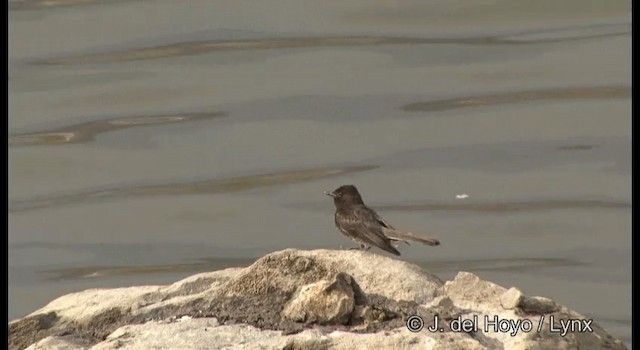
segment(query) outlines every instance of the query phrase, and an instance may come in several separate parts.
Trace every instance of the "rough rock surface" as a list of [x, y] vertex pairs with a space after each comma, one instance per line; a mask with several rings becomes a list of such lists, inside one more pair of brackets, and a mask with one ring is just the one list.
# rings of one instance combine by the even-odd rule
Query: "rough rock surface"
[[[9, 324], [9, 347], [13, 349], [287, 349], [589, 349], [626, 349], [623, 343], [583, 316], [546, 298], [526, 296], [516, 288], [507, 289], [462, 271], [451, 281], [445, 282], [412, 264], [369, 252], [319, 250], [313, 251], [285, 250], [267, 255], [246, 268], [236, 268], [195, 275], [171, 285], [89, 290], [60, 297], [34, 313]], [[519, 322], [519, 328], [495, 329], [491, 323], [502, 324], [500, 320]], [[457, 330], [458, 319], [474, 321], [477, 329]], [[583, 332], [573, 331], [561, 336], [562, 327], [569, 321]], [[407, 323], [425, 327], [414, 333], [407, 329]], [[434, 327], [437, 331], [428, 331], [426, 327]]]
[[288, 319], [299, 322], [313, 322], [321, 324], [343, 324], [348, 322], [355, 306], [355, 302], [352, 279], [344, 273], [340, 273], [330, 280], [324, 280], [304, 286], [300, 290], [282, 310], [281, 315]]

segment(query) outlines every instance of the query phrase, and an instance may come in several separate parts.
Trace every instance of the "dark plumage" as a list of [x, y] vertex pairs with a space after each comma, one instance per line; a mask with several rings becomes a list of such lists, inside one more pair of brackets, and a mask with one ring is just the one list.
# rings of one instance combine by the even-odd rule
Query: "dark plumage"
[[341, 232], [358, 244], [359, 244], [361, 249], [367, 250], [374, 246], [396, 255], [400, 255], [400, 252], [390, 243], [393, 241], [401, 241], [408, 244], [408, 241], [414, 241], [429, 245], [435, 246], [440, 244], [436, 238], [420, 237], [408, 232], [398, 231], [383, 219], [372, 209], [365, 205], [356, 187], [352, 185], [344, 185], [331, 192], [324, 192], [333, 198], [336, 209], [335, 216], [335, 224]]

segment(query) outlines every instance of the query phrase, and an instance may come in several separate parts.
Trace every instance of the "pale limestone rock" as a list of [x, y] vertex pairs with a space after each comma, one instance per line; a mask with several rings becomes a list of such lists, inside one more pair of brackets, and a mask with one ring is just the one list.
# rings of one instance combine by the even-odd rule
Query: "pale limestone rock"
[[[313, 251], [286, 250], [267, 255], [248, 267], [199, 274], [167, 286], [153, 286], [84, 291], [63, 296], [25, 318], [9, 323], [9, 344], [11, 349], [57, 349], [62, 350], [103, 349], [375, 349], [625, 349], [624, 345], [595, 323], [591, 324], [593, 332], [572, 332], [562, 336], [549, 325], [552, 316], [557, 331], [561, 320], [583, 320], [584, 316], [547, 298], [526, 296], [516, 288], [507, 289], [466, 272], [460, 272], [454, 279], [443, 284], [438, 278], [411, 264], [368, 252], [319, 250]], [[451, 318], [477, 318], [478, 332], [458, 333], [443, 328], [444, 332], [410, 332], [403, 324], [409, 310], [425, 316], [425, 325], [438, 314], [442, 325], [450, 325]], [[513, 334], [483, 328], [494, 316], [509, 321], [532, 324], [532, 331], [519, 330]], [[237, 323], [219, 322], [220, 317]], [[275, 329], [287, 329], [291, 335]], [[541, 320], [541, 332], [536, 331]], [[291, 320], [304, 320], [297, 324]]]
[[87, 349], [87, 347], [68, 340], [62, 337], [49, 336], [29, 346], [26, 350], [83, 350]]
[[513, 287], [504, 292], [500, 297], [500, 302], [502, 307], [507, 310], [511, 310], [517, 308], [520, 304], [524, 296], [520, 290], [514, 287]]
[[282, 312], [283, 317], [299, 322], [316, 322], [320, 324], [325, 324], [329, 323], [338, 324], [342, 324], [348, 321], [355, 305], [354, 294], [351, 284], [351, 278], [344, 274], [339, 274], [330, 280], [322, 280], [302, 287], [295, 297], [287, 304]]
[[242, 271], [226, 288], [227, 295], [240, 294], [258, 294], [270, 288], [283, 288], [288, 291], [295, 290], [302, 284], [308, 284], [344, 271], [354, 278], [366, 294], [377, 294], [395, 300], [410, 300], [421, 304], [432, 300], [438, 293], [443, 282], [436, 276], [424, 271], [414, 264], [380, 255], [362, 251], [344, 250], [318, 250], [308, 251], [289, 249], [267, 255]]
[[[91, 289], [80, 292], [68, 294], [55, 299], [44, 307], [27, 316], [46, 313], [54, 311], [60, 317], [73, 319], [79, 322], [84, 322], [89, 320], [96, 315], [114, 308], [125, 310], [135, 305], [147, 303], [154, 299], [163, 288], [160, 286], [138, 286], [134, 287], [107, 289]], [[144, 299], [152, 299], [148, 301]]]

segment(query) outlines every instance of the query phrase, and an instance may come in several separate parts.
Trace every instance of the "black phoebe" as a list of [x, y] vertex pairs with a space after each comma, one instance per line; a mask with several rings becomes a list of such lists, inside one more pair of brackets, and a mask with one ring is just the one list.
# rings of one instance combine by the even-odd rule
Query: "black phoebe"
[[335, 217], [335, 224], [341, 232], [359, 245], [361, 249], [369, 250], [371, 246], [375, 246], [386, 251], [399, 256], [400, 252], [390, 243], [393, 241], [401, 241], [408, 244], [408, 241], [414, 241], [433, 246], [436, 246], [440, 244], [438, 240], [434, 238], [422, 237], [417, 236], [409, 232], [398, 231], [383, 219], [372, 209], [365, 205], [356, 187], [352, 185], [344, 185], [331, 192], [325, 191], [325, 194], [333, 197], [334, 203], [336, 208]]

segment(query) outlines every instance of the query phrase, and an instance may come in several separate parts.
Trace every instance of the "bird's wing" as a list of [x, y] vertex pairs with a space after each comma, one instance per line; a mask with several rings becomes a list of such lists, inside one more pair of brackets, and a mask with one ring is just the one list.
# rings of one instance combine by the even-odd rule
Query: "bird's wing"
[[383, 226], [390, 229], [396, 229], [391, 225], [378, 214], [379, 213], [374, 212], [376, 220]]
[[376, 219], [384, 228], [389, 229], [387, 230], [383, 230], [383, 234], [393, 241], [399, 241], [403, 242], [408, 245], [411, 245], [408, 241], [400, 239], [387, 235], [388, 230], [391, 230], [395, 231], [396, 229], [385, 220], [376, 212], [372, 210], [371, 210], [374, 214]]
[[382, 230], [384, 226], [378, 222], [377, 213], [366, 206], [355, 206], [344, 210], [338, 210], [336, 213], [336, 223], [340, 229], [345, 231], [351, 236], [355, 236], [369, 244], [391, 252], [395, 254], [399, 254], [396, 249], [391, 246], [389, 239], [384, 234]]

